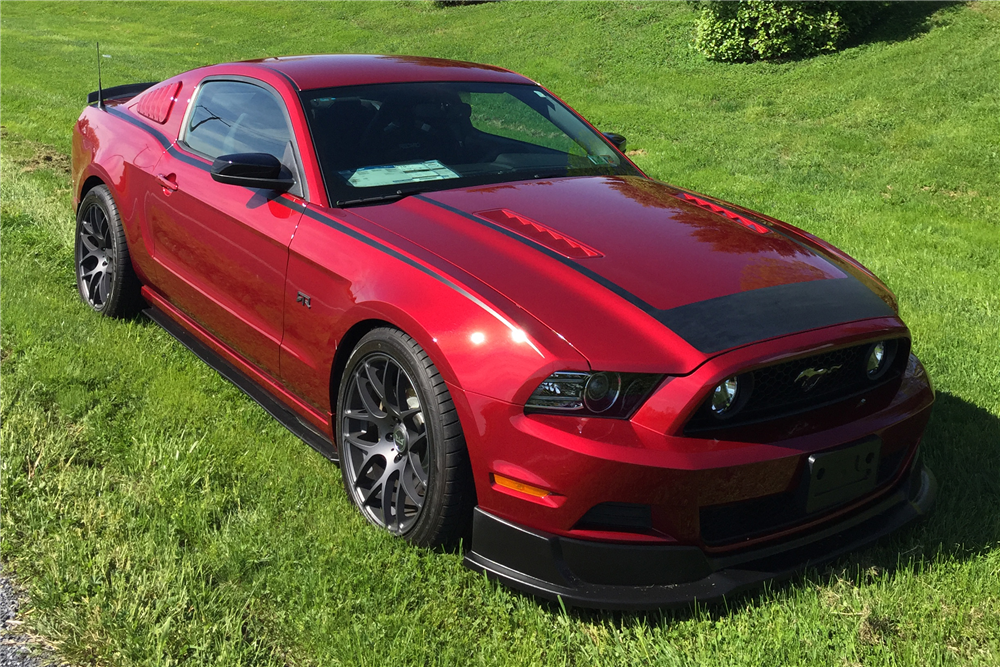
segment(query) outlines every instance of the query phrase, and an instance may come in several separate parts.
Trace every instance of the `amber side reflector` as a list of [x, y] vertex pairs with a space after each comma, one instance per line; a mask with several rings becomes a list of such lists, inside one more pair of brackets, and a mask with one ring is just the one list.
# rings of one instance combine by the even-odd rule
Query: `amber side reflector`
[[542, 498], [551, 495], [549, 491], [508, 478], [494, 473], [492, 476], [495, 484], [529, 495]]

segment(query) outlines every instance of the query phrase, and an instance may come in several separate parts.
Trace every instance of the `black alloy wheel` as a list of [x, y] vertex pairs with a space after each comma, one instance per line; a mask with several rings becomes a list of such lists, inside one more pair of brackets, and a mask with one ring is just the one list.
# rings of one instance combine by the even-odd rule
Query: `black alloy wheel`
[[121, 317], [133, 314], [140, 299], [140, 284], [133, 270], [123, 228], [117, 207], [107, 186], [101, 185], [90, 189], [78, 208], [75, 245], [75, 258], [77, 286], [81, 299], [94, 310], [106, 316]]
[[363, 337], [350, 357], [340, 384], [337, 439], [343, 479], [347, 494], [368, 521], [423, 547], [454, 544], [470, 520], [474, 497], [467, 453], [457, 415], [445, 383], [424, 350], [409, 336], [395, 329], [379, 328]]

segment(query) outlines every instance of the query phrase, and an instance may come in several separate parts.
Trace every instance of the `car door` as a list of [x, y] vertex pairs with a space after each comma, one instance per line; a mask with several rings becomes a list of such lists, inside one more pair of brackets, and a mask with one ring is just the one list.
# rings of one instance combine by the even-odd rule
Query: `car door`
[[[287, 109], [279, 94], [265, 83], [243, 77], [208, 78], [200, 83], [185, 117], [177, 144], [161, 158], [153, 170], [160, 186], [149, 199], [147, 217], [154, 240], [154, 257], [159, 267], [159, 287], [173, 303], [234, 350], [275, 377], [279, 375], [279, 349], [282, 333], [284, 286], [289, 244], [301, 215], [301, 208], [289, 204], [305, 197], [301, 163]], [[285, 196], [273, 191], [216, 183], [209, 169], [214, 157], [238, 153], [268, 153], [277, 157], [296, 179], [296, 184]]]

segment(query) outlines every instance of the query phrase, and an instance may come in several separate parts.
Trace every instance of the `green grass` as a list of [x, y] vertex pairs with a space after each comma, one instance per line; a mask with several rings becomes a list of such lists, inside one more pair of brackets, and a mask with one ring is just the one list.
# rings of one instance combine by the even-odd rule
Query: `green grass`
[[[903, 665], [1000, 664], [1000, 76], [1000, 4], [897, 6], [892, 23], [843, 53], [783, 64], [724, 65], [705, 61], [690, 49], [692, 13], [685, 4], [504, 3], [440, 9], [432, 4], [23, 4], [4, 1], [0, 18], [2, 141], [0, 265], [2, 444], [2, 559], [30, 593], [29, 625], [74, 663], [112, 665], [450, 665], [463, 664], [572, 665]], [[318, 52], [412, 53], [483, 61], [515, 69], [548, 86], [603, 128], [627, 134], [639, 165], [654, 177], [760, 209], [831, 240], [874, 269], [898, 295], [902, 313], [940, 393], [923, 447], [940, 481], [939, 506], [930, 520], [788, 584], [731, 602], [729, 608], [635, 615], [565, 612], [496, 586], [462, 567], [459, 555], [414, 549], [367, 527], [345, 500], [338, 472], [160, 330], [144, 320], [109, 323], [87, 312], [76, 298], [72, 266], [72, 216], [67, 165], [71, 126], [94, 83], [94, 39], [102, 41], [105, 85], [163, 78], [198, 65], [267, 55]]]

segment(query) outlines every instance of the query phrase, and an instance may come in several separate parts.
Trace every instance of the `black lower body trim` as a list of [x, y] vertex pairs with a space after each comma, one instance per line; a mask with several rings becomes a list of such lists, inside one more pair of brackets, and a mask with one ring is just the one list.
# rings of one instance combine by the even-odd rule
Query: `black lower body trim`
[[300, 418], [249, 377], [224, 359], [160, 310], [156, 308], [148, 308], [142, 312], [207, 364], [236, 386], [257, 403], [292, 433], [332, 462], [338, 463], [338, 454], [335, 446], [328, 437], [313, 426]]
[[566, 538], [531, 530], [493, 516], [477, 508], [474, 517], [472, 547], [465, 557], [466, 565], [512, 587], [551, 600], [561, 599], [566, 605], [619, 610], [641, 610], [685, 606], [693, 602], [713, 604], [771, 581], [786, 579], [798, 572], [869, 544], [931, 511], [936, 497], [936, 482], [932, 473], [919, 462], [889, 496], [839, 522], [784, 541], [721, 556], [709, 556], [697, 547], [612, 544]]

